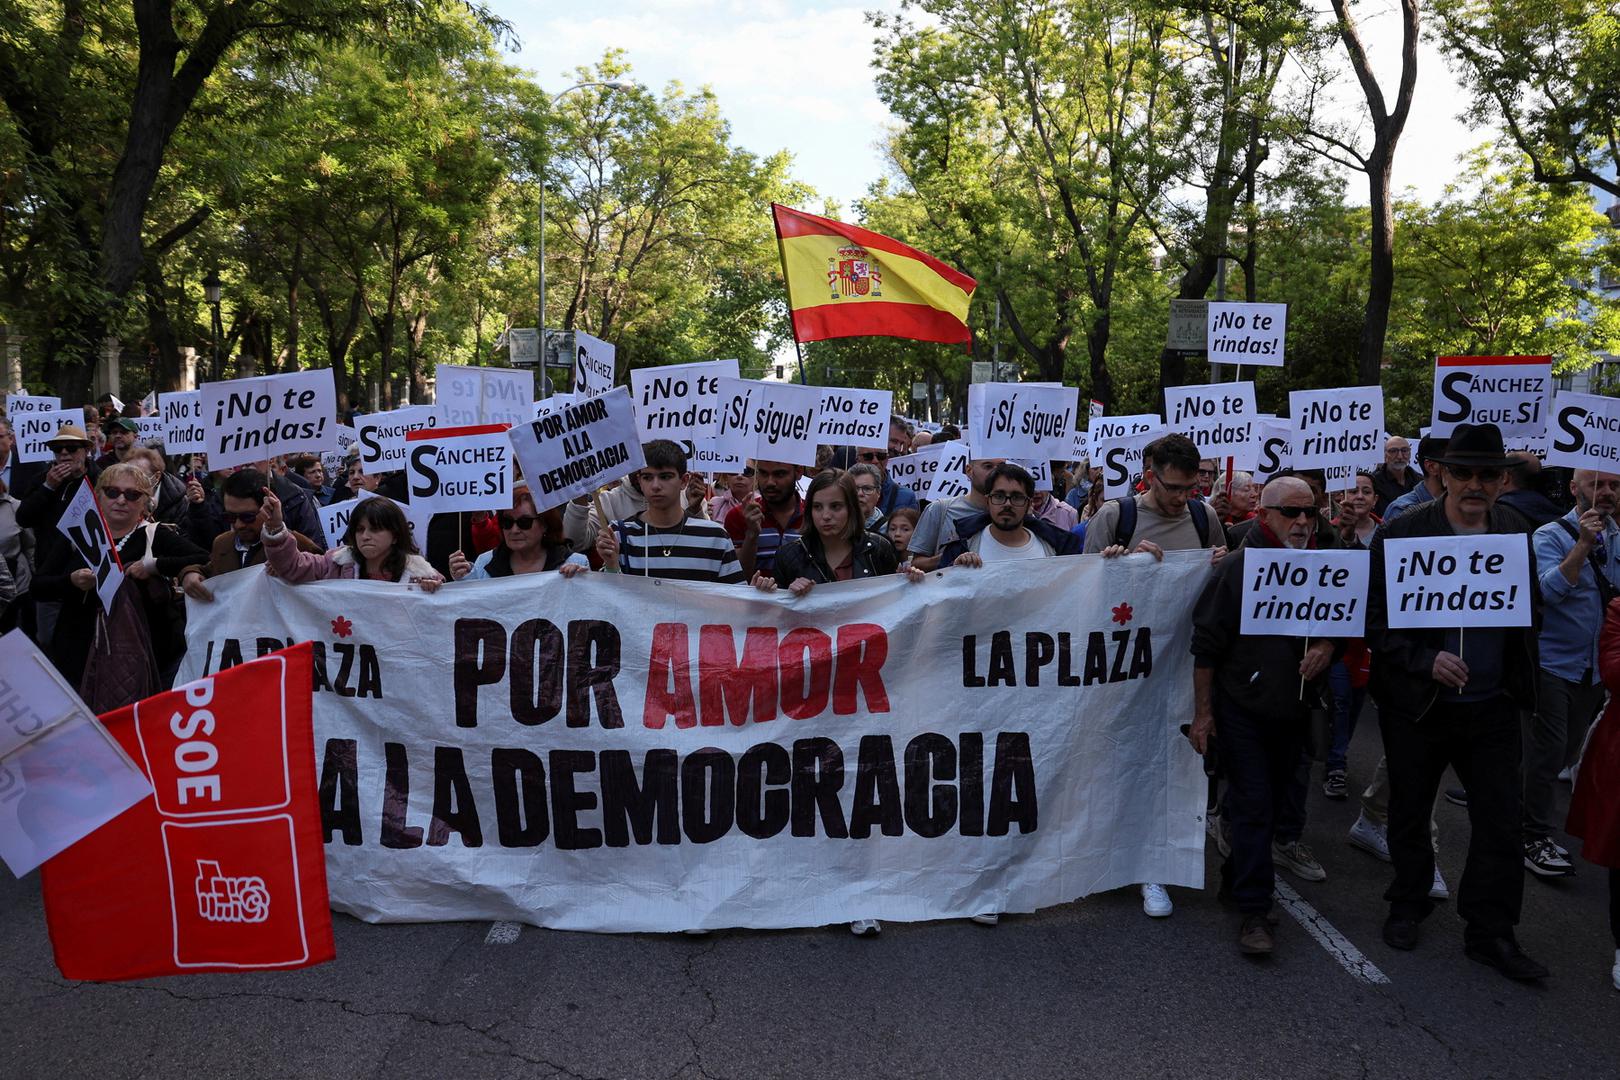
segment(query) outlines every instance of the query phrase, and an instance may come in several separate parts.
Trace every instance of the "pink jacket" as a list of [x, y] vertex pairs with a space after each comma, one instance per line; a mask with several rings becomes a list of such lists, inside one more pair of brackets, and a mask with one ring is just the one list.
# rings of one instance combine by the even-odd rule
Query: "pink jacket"
[[[333, 579], [356, 579], [359, 575], [359, 569], [348, 547], [340, 547], [324, 554], [300, 551], [290, 531], [285, 530], [278, 535], [261, 534], [267, 564], [274, 575], [294, 584]], [[420, 555], [408, 555], [402, 580], [410, 582], [426, 579], [443, 580], [441, 575]]]

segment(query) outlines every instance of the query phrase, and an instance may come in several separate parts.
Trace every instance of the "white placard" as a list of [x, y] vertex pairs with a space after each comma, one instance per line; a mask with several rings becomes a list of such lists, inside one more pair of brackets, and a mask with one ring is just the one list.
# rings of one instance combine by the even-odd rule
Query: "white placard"
[[1104, 499], [1114, 499], [1134, 494], [1137, 486], [1142, 480], [1145, 469], [1143, 459], [1145, 447], [1165, 434], [1167, 429], [1161, 427], [1099, 442], [1094, 450], [1094, 464], [1103, 470]]
[[1240, 634], [1309, 637], [1362, 637], [1364, 632], [1370, 556], [1366, 550], [1304, 550], [1246, 547], [1243, 552], [1244, 570]]
[[816, 460], [815, 423], [820, 401], [820, 388], [791, 383], [781, 383], [725, 378], [718, 382], [719, 405], [715, 435], [717, 453], [759, 461], [773, 461], [814, 467]]
[[538, 328], [524, 328], [514, 327], [507, 330], [506, 339], [510, 362], [515, 365], [537, 366], [540, 361], [540, 334]]
[[1290, 440], [1292, 468], [1299, 470], [1349, 466], [1374, 470], [1383, 460], [1383, 395], [1379, 386], [1289, 392], [1291, 433]]
[[818, 444], [881, 448], [887, 448], [889, 421], [892, 414], [892, 391], [878, 390], [822, 387], [816, 422], [816, 440]]
[[538, 511], [562, 504], [642, 468], [644, 459], [629, 389], [619, 386], [602, 395], [570, 406], [557, 413], [514, 428], [507, 433]]
[[1018, 459], [1008, 459], [1008, 463], [1015, 464], [1024, 469], [1030, 474], [1034, 482], [1035, 490], [1049, 492], [1053, 490], [1051, 460]]
[[1170, 387], [1165, 388], [1166, 426], [1172, 431], [1184, 433], [1195, 443], [1201, 456], [1223, 462], [1232, 457], [1234, 468], [1249, 471], [1255, 467], [1259, 452], [1257, 429], [1258, 416], [1253, 382], [1234, 382], [1214, 385]]
[[1068, 460], [1075, 462], [1085, 462], [1089, 460], [1090, 450], [1090, 434], [1086, 431], [1082, 430], [1074, 432], [1073, 441]]
[[1431, 432], [1448, 437], [1458, 423], [1498, 425], [1507, 440], [1533, 440], [1546, 435], [1553, 388], [1550, 356], [1437, 356], [1433, 387]]
[[436, 404], [441, 408], [439, 427], [460, 427], [502, 423], [514, 426], [527, 424], [532, 420], [534, 396], [534, 371], [439, 364], [436, 368]]
[[1620, 472], [1620, 399], [1558, 390], [1554, 397], [1553, 410], [1548, 432], [1550, 441], [1545, 460], [1546, 465], [1590, 469], [1614, 474]]
[[328, 546], [334, 548], [340, 546], [347, 529], [349, 520], [355, 508], [362, 502], [377, 496], [372, 492], [361, 488], [354, 498], [318, 507], [317, 511]]
[[98, 596], [106, 612], [111, 612], [114, 598], [125, 577], [114, 549], [90, 480], [87, 476], [80, 483], [78, 490], [63, 512], [56, 526], [95, 574]]
[[1174, 351], [1192, 353], [1206, 352], [1208, 339], [1208, 301], [1171, 299], [1169, 305], [1167, 348]]
[[1392, 628], [1522, 627], [1531, 625], [1532, 609], [1529, 580], [1531, 562], [1528, 538], [1521, 534], [1484, 534], [1387, 539], [1383, 551], [1388, 625]]
[[63, 411], [61, 397], [46, 395], [31, 395], [19, 393], [6, 396], [5, 410], [8, 417], [14, 424], [22, 416], [45, 412], [56, 412]]
[[0, 858], [19, 878], [153, 793], [144, 775], [101, 726], [94, 715], [21, 629], [0, 637]]
[[1092, 418], [1103, 417], [1106, 413], [1106, 408], [1104, 402], [1094, 399], [1089, 402], [1089, 416]]
[[302, 451], [317, 453], [335, 448], [336, 430], [336, 398], [332, 372], [321, 369], [204, 384], [200, 390], [209, 469], [259, 463], [275, 456]]
[[19, 462], [49, 462], [54, 460], [54, 455], [48, 445], [62, 427], [68, 425], [80, 426], [85, 421], [81, 411], [56, 410], [21, 414], [12, 420], [13, 432], [16, 438], [16, 457]]
[[616, 347], [591, 335], [576, 331], [574, 335], [575, 345], [574, 376], [574, 395], [585, 398], [594, 397], [610, 390], [614, 384], [616, 369]]
[[1165, 431], [1165, 421], [1158, 414], [1131, 414], [1119, 416], [1094, 416], [1090, 422], [1088, 434], [1090, 447], [1095, 450], [1103, 443], [1151, 431]]
[[322, 452], [321, 459], [326, 471], [328, 484], [335, 484], [348, 457], [350, 450], [358, 446], [358, 437], [354, 428], [340, 424], [336, 426], [336, 449]]
[[580, 398], [571, 393], [555, 393], [534, 403], [532, 419], [537, 420], [561, 411], [574, 405]]
[[1263, 484], [1278, 473], [1291, 468], [1291, 457], [1290, 440], [1292, 428], [1289, 420], [1264, 415], [1257, 423], [1258, 451], [1256, 463], [1252, 475], [1256, 483]]
[[158, 394], [158, 414], [162, 423], [164, 445], [167, 452], [173, 454], [206, 452], [207, 444], [206, 432], [203, 420], [201, 391], [182, 391]]
[[738, 379], [739, 366], [735, 358], [694, 363], [635, 369], [630, 372], [631, 387], [641, 442], [664, 438], [678, 441], [712, 438], [716, 432], [719, 379]]
[[716, 439], [712, 436], [681, 441], [680, 445], [686, 450], [688, 458], [688, 471], [706, 474], [711, 476], [718, 473], [740, 473], [746, 466], [745, 460], [740, 457], [722, 454], [716, 449]]
[[910, 453], [889, 458], [887, 462], [887, 474], [896, 485], [912, 492], [920, 498], [925, 497], [948, 443], [928, 444]]
[[132, 419], [137, 427], [137, 442], [142, 446], [161, 449], [165, 448], [164, 424], [160, 416], [140, 416]]
[[938, 465], [930, 479], [926, 493], [918, 496], [929, 502], [966, 495], [971, 488], [971, 481], [967, 472], [972, 456], [969, 444], [962, 441], [948, 441], [942, 445], [942, 452]]
[[439, 405], [412, 405], [390, 411], [356, 416], [354, 428], [363, 475], [374, 475], [401, 470], [406, 462], [406, 437], [410, 432], [439, 426]]
[[513, 469], [512, 448], [505, 425], [493, 424], [456, 428], [419, 428], [406, 434], [405, 475], [409, 505], [430, 514], [485, 510], [506, 510], [512, 506]]
[[988, 383], [969, 386], [968, 401], [968, 439], [979, 458], [1060, 459], [1073, 452], [1073, 433], [1078, 427], [1078, 389], [1056, 385], [1010, 383]]
[[1261, 366], [1283, 366], [1287, 310], [1287, 304], [1209, 302], [1207, 319], [1208, 361], [1212, 364], [1241, 364]]

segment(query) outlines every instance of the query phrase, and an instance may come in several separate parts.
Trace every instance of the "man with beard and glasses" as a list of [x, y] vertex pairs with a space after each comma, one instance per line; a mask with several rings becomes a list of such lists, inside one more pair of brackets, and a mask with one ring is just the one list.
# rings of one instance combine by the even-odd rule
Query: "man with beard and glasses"
[[919, 569], [929, 572], [942, 564], [942, 551], [958, 538], [960, 526], [987, 513], [991, 473], [1005, 460], [1000, 458], [969, 459], [964, 471], [969, 481], [969, 490], [964, 495], [935, 500], [923, 511], [911, 536], [908, 549], [912, 555], [912, 564]]
[[1194, 716], [1187, 735], [1199, 754], [1207, 753], [1211, 733], [1219, 734], [1226, 779], [1222, 817], [1228, 828], [1229, 852], [1222, 864], [1220, 898], [1241, 913], [1238, 947], [1244, 954], [1263, 955], [1273, 952], [1275, 919], [1271, 915], [1278, 852], [1277, 825], [1292, 818], [1291, 791], [1308, 732], [1311, 710], [1322, 698], [1327, 670], [1343, 643], [1336, 640], [1240, 633], [1248, 552], [1258, 549], [1314, 549], [1316, 504], [1311, 487], [1296, 477], [1274, 478], [1262, 491], [1259, 515], [1240, 548], [1218, 565], [1197, 601], [1193, 614]]
[[1522, 952], [1514, 936], [1523, 900], [1521, 737], [1519, 709], [1537, 709], [1539, 590], [1533, 573], [1530, 581], [1531, 626], [1523, 627], [1411, 628], [1390, 628], [1385, 580], [1384, 545], [1391, 539], [1520, 533], [1517, 513], [1495, 505], [1509, 459], [1496, 424], [1458, 425], [1444, 453], [1434, 458], [1442, 474], [1443, 494], [1385, 524], [1371, 543], [1366, 631], [1371, 655], [1371, 693], [1378, 707], [1389, 781], [1388, 847], [1396, 876], [1384, 895], [1390, 906], [1382, 937], [1390, 947], [1409, 951], [1418, 945], [1418, 925], [1433, 909], [1434, 855], [1428, 821], [1442, 774], [1451, 765], [1466, 788], [1471, 837], [1456, 909], [1465, 923], [1465, 955], [1518, 981], [1544, 979], [1548, 969]]
[[1620, 580], [1620, 528], [1613, 518], [1620, 501], [1620, 475], [1577, 469], [1569, 485], [1577, 505], [1570, 513], [1537, 529], [1532, 539], [1543, 604], [1540, 636], [1539, 709], [1524, 716], [1524, 867], [1538, 877], [1549, 878], [1574, 874], [1568, 852], [1552, 838], [1555, 787], [1561, 770], [1574, 762], [1606, 695], [1598, 670], [1598, 639], [1609, 601], [1615, 597]]
[[1031, 514], [1035, 496], [1035, 483], [1027, 470], [1013, 463], [1003, 463], [994, 467], [989, 474], [989, 490], [985, 497], [990, 512], [964, 522], [959, 529], [957, 538], [943, 549], [940, 560], [942, 564], [970, 567], [1080, 553], [1080, 539], [1072, 533]]

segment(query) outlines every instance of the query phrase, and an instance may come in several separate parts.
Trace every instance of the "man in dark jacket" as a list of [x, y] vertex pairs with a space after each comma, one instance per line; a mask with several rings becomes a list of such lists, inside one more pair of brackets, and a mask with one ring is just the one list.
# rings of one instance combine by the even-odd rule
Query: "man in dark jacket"
[[1410, 466], [1411, 449], [1408, 440], [1398, 435], [1392, 435], [1386, 439], [1384, 450], [1385, 462], [1372, 471], [1376, 500], [1373, 512], [1381, 517], [1389, 503], [1410, 491], [1423, 480], [1423, 475]]
[[[206, 551], [211, 550], [215, 538], [227, 531], [228, 525], [222, 497], [218, 488], [206, 488], [193, 476], [188, 480], [187, 495], [190, 504], [184, 530], [195, 545]], [[327, 542], [320, 520], [314, 494], [306, 487], [276, 474], [273, 470], [269, 473], [270, 485], [281, 502], [286, 526], [325, 549]], [[236, 469], [210, 474], [222, 483]]]
[[942, 550], [940, 565], [981, 566], [994, 563], [1081, 553], [1081, 541], [1076, 535], [1030, 515], [1034, 494], [1034, 480], [1026, 470], [1012, 462], [996, 465], [989, 475], [989, 491], [986, 497], [990, 513], [962, 521], [954, 540]]
[[1271, 911], [1275, 882], [1274, 851], [1279, 823], [1292, 820], [1291, 794], [1308, 730], [1311, 706], [1321, 699], [1327, 669], [1343, 643], [1332, 640], [1240, 634], [1248, 552], [1261, 548], [1314, 548], [1315, 499], [1310, 486], [1296, 477], [1276, 477], [1263, 488], [1259, 514], [1238, 552], [1219, 563], [1194, 608], [1194, 715], [1188, 737], [1201, 755], [1207, 751], [1210, 734], [1218, 733], [1227, 782], [1222, 817], [1229, 830], [1230, 853], [1222, 864], [1221, 898], [1237, 907], [1242, 916], [1238, 946], [1245, 954], [1268, 955], [1274, 948]]
[[33, 530], [36, 549], [36, 565], [43, 565], [57, 547], [67, 542], [57, 529], [58, 523], [69, 502], [76, 496], [81, 479], [87, 479], [93, 485], [101, 470], [90, 458], [91, 442], [85, 431], [74, 425], [64, 425], [47, 444], [53, 455], [53, 461], [41, 480], [22, 499], [16, 513], [17, 525]]
[[1517, 451], [1509, 455], [1512, 462], [1504, 476], [1502, 489], [1496, 505], [1509, 507], [1519, 513], [1525, 520], [1523, 531], [1531, 532], [1563, 516], [1567, 508], [1558, 506], [1540, 490], [1541, 462], [1532, 452]]
[[[1504, 473], [1511, 463], [1496, 425], [1458, 425], [1440, 462], [1444, 495], [1411, 510], [1381, 529], [1371, 544], [1367, 640], [1372, 655], [1370, 691], [1378, 706], [1390, 785], [1388, 845], [1396, 877], [1384, 896], [1391, 906], [1382, 936], [1391, 947], [1410, 951], [1417, 943], [1419, 922], [1430, 913], [1434, 862], [1428, 823], [1438, 786], [1448, 764], [1454, 768], [1466, 789], [1472, 837], [1458, 900], [1458, 914], [1465, 920], [1465, 954], [1519, 981], [1545, 978], [1547, 969], [1520, 951], [1513, 931], [1520, 918], [1523, 892], [1519, 709], [1535, 710], [1538, 669], [1537, 627], [1495, 628], [1405, 629], [1389, 627], [1383, 548], [1392, 539], [1520, 532], [1517, 514], [1496, 505]], [[1528, 583], [1533, 622], [1539, 622], [1540, 596], [1533, 568]]]

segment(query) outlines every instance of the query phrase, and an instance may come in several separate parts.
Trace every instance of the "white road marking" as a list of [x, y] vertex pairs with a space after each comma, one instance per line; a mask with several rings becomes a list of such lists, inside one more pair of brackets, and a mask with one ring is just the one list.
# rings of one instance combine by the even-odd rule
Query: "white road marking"
[[1288, 884], [1278, 879], [1275, 884], [1275, 893], [1282, 906], [1329, 954], [1342, 967], [1355, 979], [1372, 985], [1389, 984], [1391, 980], [1346, 938], [1323, 916]]
[[485, 945], [508, 945], [514, 943], [518, 940], [522, 930], [522, 923], [508, 921], [492, 923], [485, 939]]

